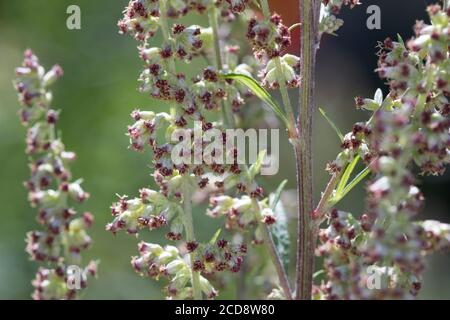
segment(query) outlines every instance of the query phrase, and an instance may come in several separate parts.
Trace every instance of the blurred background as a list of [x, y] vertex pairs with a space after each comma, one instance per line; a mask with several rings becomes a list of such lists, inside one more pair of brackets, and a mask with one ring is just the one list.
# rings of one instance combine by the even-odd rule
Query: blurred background
[[[151, 100], [137, 92], [137, 79], [141, 66], [134, 39], [118, 35], [116, 24], [127, 1], [87, 0], [30, 0], [14, 1], [0, 0], [0, 284], [0, 299], [29, 299], [32, 288], [30, 283], [38, 265], [29, 261], [24, 249], [25, 232], [38, 228], [35, 218], [36, 212], [29, 207], [22, 183], [29, 176], [24, 140], [25, 130], [20, 124], [17, 116], [18, 104], [11, 82], [14, 68], [21, 63], [23, 49], [32, 48], [47, 68], [57, 62], [65, 69], [65, 75], [53, 89], [55, 109], [63, 109], [59, 126], [63, 131], [63, 139], [68, 150], [76, 151], [78, 159], [73, 166], [74, 177], [85, 178], [84, 187], [91, 192], [91, 198], [81, 209], [93, 212], [96, 220], [91, 233], [94, 243], [93, 248], [86, 252], [86, 256], [101, 260], [99, 278], [91, 282], [84, 299], [160, 299], [160, 283], [140, 278], [130, 266], [130, 256], [137, 254], [135, 237], [120, 233], [115, 237], [103, 228], [111, 219], [109, 206], [116, 198], [115, 193], [135, 195], [138, 189], [152, 183], [148, 166], [150, 155], [127, 151], [128, 140], [124, 133], [130, 121], [129, 114], [136, 107], [161, 111], [165, 109], [161, 103]], [[318, 60], [318, 103], [344, 132], [350, 131], [353, 122], [367, 119], [367, 114], [354, 108], [353, 97], [358, 95], [371, 97], [379, 86], [386, 94], [386, 88], [373, 71], [376, 67], [375, 47], [378, 41], [398, 33], [406, 39], [412, 35], [412, 27], [416, 19], [426, 19], [425, 8], [431, 1], [417, 0], [362, 0], [363, 4], [352, 10], [345, 9], [340, 17], [344, 19], [346, 25], [338, 31], [339, 37], [326, 36], [323, 40]], [[328, 176], [324, 170], [326, 162], [332, 160], [339, 151], [339, 143], [333, 131], [317, 112], [315, 119], [315, 158], [314, 162], [316, 199], [327, 182]], [[421, 178], [421, 188], [428, 200], [420, 219], [436, 219], [450, 223], [450, 172], [442, 177]], [[420, 299], [450, 299], [450, 255], [439, 254], [430, 258]], [[283, 143], [279, 175], [264, 179], [265, 190], [272, 190], [285, 178], [291, 179], [287, 187], [294, 188], [295, 167], [290, 146]], [[222, 222], [208, 218], [204, 213], [206, 205], [196, 207], [195, 223], [199, 240], [209, 239]], [[273, 9], [282, 15], [287, 25], [298, 22], [297, 1], [293, 0], [269, 1]], [[364, 208], [364, 192], [362, 184], [340, 206], [345, 210], [359, 214]], [[366, 28], [366, 9], [372, 3], [381, 7], [382, 29], [371, 31]], [[66, 25], [66, 9], [71, 3], [81, 7], [81, 30], [67, 30]], [[148, 241], [159, 241], [163, 236], [164, 232], [142, 232], [140, 237]], [[293, 53], [298, 51], [298, 33], [294, 33]], [[232, 288], [219, 296], [226, 299], [234, 296]], [[194, 21], [199, 25], [207, 21]]]

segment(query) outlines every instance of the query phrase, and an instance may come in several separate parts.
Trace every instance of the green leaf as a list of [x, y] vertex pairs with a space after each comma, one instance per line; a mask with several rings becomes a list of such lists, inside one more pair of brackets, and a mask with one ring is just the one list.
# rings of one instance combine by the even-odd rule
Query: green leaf
[[325, 273], [325, 270], [321, 269], [322, 270], [319, 270], [313, 274], [313, 279], [314, 279], [321, 275]]
[[404, 48], [405, 46], [405, 44], [403, 39], [399, 33], [397, 35], [398, 41]]
[[425, 106], [426, 100], [426, 95], [424, 94], [420, 94], [418, 97], [415, 109], [416, 109], [416, 114], [420, 114], [420, 112], [422, 112]]
[[336, 198], [340, 198], [343, 191], [346, 186], [348, 181], [358, 162], [361, 156], [357, 155], [356, 155], [353, 160], [346, 168], [340, 180], [336, 189]]
[[381, 89], [379, 88], [378, 88], [375, 93], [374, 98], [374, 99], [380, 107], [382, 105], [383, 101], [383, 93]]
[[280, 183], [280, 184], [274, 194], [271, 195], [274, 197], [271, 197], [270, 202], [270, 206], [272, 210], [273, 211], [275, 212], [276, 207], [280, 199], [281, 195], [282, 192], [287, 182], [287, 178]]
[[260, 172], [261, 167], [266, 154], [266, 150], [261, 150], [258, 155], [256, 161], [251, 166], [248, 170], [248, 179], [251, 180], [251, 181], [255, 179], [256, 175]]
[[340, 130], [335, 124], [328, 116], [325, 111], [321, 108], [319, 108], [319, 110], [322, 115], [326, 120], [329, 124], [334, 130], [340, 139], [342, 142], [344, 138], [344, 136]]
[[271, 228], [272, 237], [274, 241], [276, 249], [286, 271], [287, 272], [289, 267], [290, 253], [290, 240], [288, 228], [288, 220], [286, 212], [281, 202], [278, 202], [275, 208], [274, 213], [276, 218], [276, 222]]
[[286, 116], [283, 111], [272, 98], [268, 92], [253, 78], [247, 75], [234, 73], [228, 73], [226, 74], [222, 74], [222, 78], [235, 80], [239, 82], [245, 86], [251, 91], [268, 106], [272, 109], [279, 118], [284, 122], [287, 127], [288, 121]]
[[213, 236], [209, 242], [209, 244], [214, 244], [217, 240], [221, 232], [221, 229], [218, 229]]
[[335, 205], [345, 197], [350, 191], [370, 173], [370, 171], [369, 167], [365, 167], [362, 171], [358, 173], [354, 179], [338, 194], [336, 193], [335, 197], [331, 200], [332, 205]]
[[358, 173], [356, 177], [345, 187], [342, 193], [342, 198], [346, 196], [353, 188], [367, 176], [370, 172], [370, 171], [369, 167], [365, 167], [362, 171]]

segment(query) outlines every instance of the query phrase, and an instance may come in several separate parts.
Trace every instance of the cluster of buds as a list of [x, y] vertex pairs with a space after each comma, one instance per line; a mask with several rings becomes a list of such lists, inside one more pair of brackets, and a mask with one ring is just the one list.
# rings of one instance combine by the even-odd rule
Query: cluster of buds
[[343, 20], [336, 17], [340, 12], [343, 6], [349, 6], [351, 9], [355, 6], [360, 4], [359, 0], [322, 0], [321, 14], [320, 19], [319, 29], [322, 35], [324, 33], [333, 34], [344, 24]]
[[[236, 272], [240, 269], [246, 249], [245, 245], [230, 245], [225, 240], [211, 244], [198, 243], [188, 234], [183, 203], [191, 200], [184, 190], [209, 189], [221, 192], [234, 187], [239, 191], [249, 193], [253, 198], [262, 196], [262, 189], [242, 172], [237, 160], [237, 148], [228, 148], [228, 140], [221, 124], [207, 121], [224, 105], [236, 112], [244, 102], [244, 98], [250, 95], [247, 89], [231, 80], [226, 80], [220, 75], [224, 70], [251, 76], [254, 70], [249, 64], [241, 62], [238, 53], [238, 47], [226, 47], [221, 70], [207, 64], [197, 76], [189, 77], [178, 70], [181, 63], [188, 63], [200, 56], [213, 56], [213, 29], [195, 25], [187, 26], [180, 23], [169, 24], [172, 19], [192, 12], [214, 14], [218, 12], [226, 21], [233, 15], [244, 11], [252, 1], [243, 0], [219, 1], [192, 0], [188, 1], [150, 1], [132, 0], [124, 12], [124, 17], [119, 23], [120, 32], [132, 34], [140, 43], [139, 52], [145, 66], [140, 76], [140, 91], [160, 100], [169, 101], [171, 108], [170, 112], [157, 113], [135, 110], [131, 116], [135, 122], [127, 129], [132, 150], [143, 151], [148, 145], [153, 153], [154, 179], [160, 190], [141, 189], [140, 197], [132, 199], [122, 197], [112, 205], [113, 220], [106, 228], [114, 233], [122, 229], [134, 234], [143, 229], [170, 228], [166, 236], [169, 240], [178, 241], [184, 239], [189, 252], [185, 256], [191, 258], [191, 263], [186, 263], [176, 253], [170, 261], [159, 262], [159, 253], [142, 250], [141, 257], [132, 261], [140, 273], [151, 273], [154, 278], [164, 274], [169, 276], [168, 296], [175, 298], [188, 298], [193, 296], [192, 288], [185, 286], [198, 272], [205, 288], [210, 288], [206, 295], [210, 297], [216, 296], [216, 292], [200, 274], [226, 270]], [[151, 47], [148, 40], [160, 30], [164, 39], [159, 47]], [[283, 63], [291, 74], [297, 66], [293, 64], [292, 59], [286, 58]], [[224, 148], [208, 148], [212, 134], [215, 138], [217, 133], [219, 138], [216, 142]], [[299, 80], [295, 74], [286, 78], [288, 85], [293, 85]], [[192, 161], [176, 161], [173, 157], [174, 152], [184, 159], [188, 158]], [[275, 28], [281, 30], [281, 21], [273, 21]], [[227, 161], [215, 161], [219, 157], [233, 160], [231, 164]], [[179, 143], [185, 143], [185, 150], [178, 149]], [[166, 267], [173, 271], [166, 273]], [[189, 128], [189, 124], [194, 124], [194, 128]]]
[[[228, 144], [233, 142], [225, 136], [223, 131], [213, 127], [214, 123], [203, 121], [194, 121], [194, 128], [180, 128], [180, 126], [188, 126], [185, 117], [176, 115], [172, 116], [166, 113], [157, 113], [136, 110], [131, 115], [135, 122], [128, 130], [131, 148], [137, 151], [143, 151], [145, 146], [149, 146], [154, 154], [153, 161], [155, 169], [154, 177], [162, 192], [167, 197], [174, 197], [180, 199], [179, 189], [181, 185], [182, 176], [188, 176], [192, 183], [203, 189], [209, 185], [222, 189], [233, 180], [238, 180], [240, 171], [237, 157], [236, 148], [228, 148]], [[212, 147], [211, 137], [217, 137], [219, 147]], [[165, 132], [165, 140], [157, 139], [158, 132]], [[231, 164], [225, 163], [225, 159], [232, 159]], [[181, 149], [179, 143], [183, 143]]]
[[[324, 267], [328, 280], [315, 288], [315, 294], [318, 299], [344, 299], [348, 300], [359, 299], [402, 299], [415, 297], [421, 286], [420, 280], [414, 272], [406, 272], [405, 267], [410, 268], [412, 263], [422, 259], [416, 256], [421, 253], [421, 247], [425, 249], [425, 243], [412, 238], [412, 243], [408, 238], [411, 234], [405, 234], [404, 247], [399, 247], [398, 243], [380, 244], [373, 248], [373, 237], [383, 238], [385, 229], [374, 225], [367, 213], [358, 220], [348, 213], [338, 211], [334, 209], [329, 213], [329, 227], [319, 231], [319, 238], [322, 244], [316, 249], [316, 254], [324, 258]], [[403, 265], [386, 263], [395, 258], [400, 261], [402, 257], [411, 259]], [[424, 234], [419, 226], [410, 224], [411, 230], [415, 234]], [[371, 251], [376, 250], [379, 255], [375, 256], [368, 251], [368, 246], [372, 246]], [[432, 236], [428, 235], [429, 243], [432, 243]], [[439, 231], [446, 228], [439, 226]], [[413, 250], [407, 249], [417, 245]], [[377, 281], [373, 280], [376, 275]]]
[[[157, 48], [140, 48], [140, 55], [145, 63], [145, 68], [141, 74], [140, 79], [141, 84], [140, 91], [144, 93], [148, 93], [154, 98], [171, 101], [182, 106], [177, 116], [185, 121], [178, 122], [178, 125], [185, 126], [186, 119], [203, 120], [205, 112], [218, 109], [222, 101], [227, 101], [236, 112], [244, 102], [244, 98], [249, 92], [244, 88], [234, 86], [233, 81], [226, 81], [221, 78], [218, 70], [210, 66], [204, 68], [201, 74], [189, 80], [181, 73], [176, 73], [168, 71], [168, 67], [169, 61], [173, 61], [173, 56], [184, 59], [191, 60], [195, 51], [192, 50], [188, 51], [184, 50], [185, 47], [178, 46], [178, 50], [174, 51], [169, 47]], [[252, 69], [249, 65], [245, 64], [235, 65], [232, 63], [227, 66], [229, 71], [242, 74], [251, 75]], [[210, 35], [210, 30], [201, 28], [195, 27], [205, 39]], [[178, 24], [173, 27], [173, 30], [185, 28]], [[183, 30], [192, 30], [191, 26]], [[206, 40], [192, 40], [201, 42]], [[288, 79], [292, 80], [292, 76]]]
[[450, 80], [449, 76], [450, 66], [448, 62], [448, 45], [450, 38], [448, 31], [450, 19], [449, 12], [442, 11], [438, 5], [427, 8], [430, 15], [431, 25], [420, 23], [416, 26], [417, 37], [410, 40], [407, 48], [402, 41], [394, 42], [388, 39], [382, 45], [378, 71], [382, 77], [389, 80], [392, 96], [401, 96], [401, 103], [412, 104], [415, 108], [411, 125], [415, 128], [412, 137], [414, 144], [414, 162], [421, 167], [423, 173], [436, 175], [443, 173], [445, 164], [450, 160], [449, 150], [450, 142], [448, 136], [450, 126], [449, 109]]
[[433, 220], [427, 220], [422, 222], [418, 223], [419, 227], [418, 232], [420, 234], [420, 238], [424, 244], [423, 249], [424, 250], [431, 253], [441, 251], [446, 252], [450, 251], [450, 225], [441, 223], [441, 222]]
[[[191, 280], [191, 269], [186, 258], [181, 257], [179, 250], [173, 246], [168, 246], [162, 247], [156, 244], [142, 242], [138, 244], [139, 252], [139, 257], [133, 257], [131, 262], [134, 268], [140, 275], [156, 279], [162, 277], [167, 278], [169, 282], [166, 288], [167, 294], [170, 299], [188, 299], [192, 298], [193, 292]], [[206, 278], [200, 275], [200, 287], [203, 293], [210, 299], [214, 298], [218, 293]]]
[[[111, 208], [114, 220], [105, 227], [114, 234], [121, 230], [125, 230], [130, 234], [135, 234], [140, 230], [146, 229], [151, 230], [157, 229], [169, 226], [169, 230], [165, 238], [175, 241], [182, 239], [183, 226], [182, 217], [182, 210], [179, 204], [173, 201], [161, 193], [150, 189], [140, 189], [140, 198], [128, 200], [126, 196], [120, 197], [119, 202], [113, 204]], [[178, 182], [178, 188], [180, 187]]]
[[[31, 158], [30, 162], [31, 176], [25, 185], [29, 192], [29, 201], [33, 207], [38, 207], [38, 221], [43, 227], [44, 231], [32, 231], [27, 234], [27, 250], [32, 260], [54, 265], [53, 269], [41, 269], [33, 283], [36, 291], [33, 297], [39, 299], [51, 299], [76, 298], [76, 292], [64, 288], [65, 268], [71, 263], [81, 263], [80, 252], [88, 248], [92, 242], [86, 230], [93, 224], [93, 216], [87, 212], [77, 219], [76, 212], [70, 205], [71, 200], [77, 202], [84, 202], [90, 195], [81, 188], [81, 180], [72, 181], [69, 164], [75, 160], [75, 153], [65, 150], [63, 143], [56, 135], [55, 125], [58, 119], [58, 111], [51, 109], [52, 95], [48, 87], [64, 74], [60, 66], [55, 65], [48, 73], [39, 63], [39, 59], [28, 49], [24, 55], [23, 66], [16, 69], [16, 79], [14, 83], [17, 90], [22, 107], [20, 113], [23, 124], [28, 127], [27, 142], [27, 153]], [[95, 262], [91, 262], [91, 269]]]
[[364, 223], [356, 220], [351, 214], [334, 209], [328, 214], [329, 224], [328, 228], [319, 230], [319, 239], [321, 244], [316, 250], [316, 255], [324, 258], [324, 268], [327, 275], [328, 281], [320, 286], [315, 288], [316, 294], [320, 298], [333, 300], [338, 299], [358, 299], [362, 298], [363, 294], [361, 286], [361, 276], [359, 272], [360, 267], [360, 257], [359, 244], [363, 242], [367, 236], [364, 230]]
[[240, 13], [244, 11], [248, 5], [252, 3], [254, 1], [252, 0], [226, 0], [227, 4], [228, 4], [228, 8], [231, 12], [236, 13]]
[[186, 248], [190, 253], [194, 253], [194, 270], [208, 274], [211, 274], [215, 272], [220, 272], [227, 270], [235, 273], [240, 271], [243, 260], [247, 252], [247, 247], [244, 243], [237, 244], [233, 244], [224, 239], [220, 239], [211, 243], [203, 244], [195, 242], [186, 242]]
[[332, 174], [337, 174], [342, 172], [342, 170], [358, 156], [363, 160], [366, 165], [370, 165], [377, 155], [369, 148], [368, 143], [372, 133], [372, 129], [369, 121], [365, 123], [361, 122], [354, 125], [351, 132], [347, 133], [344, 137], [341, 145], [342, 151], [338, 155], [335, 160], [327, 164], [327, 171]]
[[[144, 41], [155, 35], [159, 28], [160, 4], [158, 0], [132, 0], [126, 8], [124, 12], [124, 17], [118, 23], [121, 34], [130, 33], [138, 40]], [[189, 5], [187, 1], [177, 0], [168, 0], [166, 4], [167, 8], [167, 15], [174, 18], [184, 15], [189, 11]]]
[[[267, 205], [265, 200], [259, 201], [260, 206], [255, 206], [251, 197], [244, 195], [239, 198], [235, 198], [225, 195], [218, 195], [210, 199], [211, 207], [208, 211], [208, 215], [212, 217], [219, 217], [224, 216], [226, 219], [226, 228], [243, 232], [247, 232], [252, 230], [253, 241], [258, 244], [263, 242], [262, 231], [258, 219], [265, 224], [269, 226], [274, 224], [276, 221], [276, 217], [274, 213]], [[263, 209], [259, 213], [259, 208]]]
[[[259, 20], [256, 18], [251, 18], [248, 23], [247, 37], [252, 45], [253, 54], [256, 59], [263, 62], [265, 65], [259, 73], [262, 85], [271, 89], [278, 89], [282, 87], [295, 88], [300, 86], [300, 58], [291, 54], [282, 54], [291, 44], [291, 36], [289, 28], [283, 24], [281, 16], [275, 13], [271, 15], [268, 11], [267, 1], [263, 6], [263, 18]], [[281, 87], [280, 82], [284, 83]]]
[[[300, 84], [300, 58], [294, 55], [290, 54], [286, 54], [280, 57], [281, 71], [285, 80], [286, 87], [298, 87]], [[265, 68], [260, 72], [260, 76], [262, 79], [262, 85], [268, 87], [272, 89], [279, 89], [278, 77], [277, 72], [278, 72], [275, 60], [271, 59], [267, 64]]]
[[[330, 245], [329, 236], [336, 223], [331, 218], [330, 227], [322, 235], [326, 245], [320, 248], [320, 253], [326, 257], [326, 265], [329, 281], [321, 292], [328, 298], [413, 298], [421, 288], [421, 276], [425, 267], [425, 256], [433, 251], [448, 249], [448, 231], [450, 226], [433, 221], [415, 223], [411, 221], [423, 206], [424, 197], [416, 185], [410, 167], [413, 162], [426, 174], [442, 174], [450, 159], [450, 121], [448, 111], [448, 52], [449, 36], [448, 31], [449, 15], [438, 6], [430, 6], [428, 10], [432, 24], [417, 23], [416, 38], [411, 39], [406, 46], [400, 38], [398, 42], [387, 39], [381, 45], [378, 73], [389, 81], [391, 91], [383, 101], [379, 94], [373, 99], [356, 98], [357, 108], [373, 111], [373, 115], [367, 123], [355, 125], [352, 132], [345, 136], [342, 146], [344, 150], [329, 167], [332, 172], [340, 172], [356, 154], [364, 159], [375, 177], [368, 185], [368, 212], [361, 216], [358, 229], [353, 226], [354, 239], [340, 235], [332, 235], [333, 242], [340, 242], [340, 251], [348, 247], [354, 256], [350, 258]], [[389, 275], [389, 285], [381, 290], [369, 290], [359, 282], [367, 280], [366, 269], [370, 266], [376, 266]], [[336, 273], [336, 268], [345, 270]], [[341, 281], [342, 274], [347, 276]]]
[[266, 20], [259, 21], [255, 18], [250, 19], [247, 31], [247, 37], [252, 45], [255, 56], [260, 60], [265, 57], [271, 59], [280, 56], [281, 52], [288, 48], [291, 44], [291, 36], [288, 27], [283, 24], [281, 18], [278, 14], [274, 14]]
[[60, 265], [56, 266], [54, 269], [40, 268], [37, 272], [36, 276], [32, 283], [35, 288], [32, 296], [34, 300], [69, 300], [77, 298], [77, 290], [86, 288], [88, 279], [91, 276], [95, 277], [97, 274], [97, 263], [92, 261], [82, 270], [76, 269], [69, 269], [65, 270], [64, 266]]
[[410, 40], [407, 47], [401, 40], [397, 42], [387, 39], [381, 46], [378, 72], [380, 76], [388, 80], [391, 88], [390, 97], [397, 98], [395, 102], [385, 103], [384, 110], [411, 109], [408, 114], [396, 112], [398, 114], [393, 121], [401, 125], [401, 121], [405, 126], [410, 127], [410, 142], [413, 152], [413, 161], [422, 169], [423, 173], [436, 175], [444, 173], [444, 167], [450, 160], [449, 148], [450, 144], [449, 135], [450, 124], [449, 111], [449, 76], [450, 66], [448, 62], [448, 45], [450, 41], [448, 30], [450, 23], [450, 12], [442, 11], [438, 5], [433, 5], [428, 8], [431, 24], [420, 23], [416, 24], [416, 37]]

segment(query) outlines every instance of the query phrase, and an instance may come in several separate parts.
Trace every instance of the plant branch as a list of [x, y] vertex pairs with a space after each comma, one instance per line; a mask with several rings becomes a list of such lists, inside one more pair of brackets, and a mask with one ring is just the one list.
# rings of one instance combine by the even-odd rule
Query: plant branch
[[268, 1], [266, 0], [262, 0], [260, 1], [263, 14], [266, 19], [269, 19], [270, 15], [270, 11]]
[[313, 188], [312, 165], [312, 130], [313, 114], [315, 106], [315, 75], [316, 53], [319, 42], [319, 23], [320, 7], [321, 1], [317, 0], [300, 0], [300, 13], [302, 26], [301, 31], [301, 75], [302, 83], [300, 91], [299, 121], [300, 137], [300, 148], [296, 148], [298, 180], [299, 202], [300, 202], [298, 214], [298, 233], [296, 291], [296, 298], [308, 300], [311, 299], [312, 284], [314, 267], [314, 252], [315, 246], [313, 234], [313, 228], [311, 220], [313, 209]]
[[301, 23], [296, 23], [292, 25], [287, 29], [290, 31], [291, 31], [296, 28], [301, 26]]
[[[218, 31], [219, 27], [218, 22], [218, 12], [216, 7], [213, 4], [208, 11], [208, 16], [211, 27], [213, 32], [214, 54], [214, 64], [216, 68], [219, 72], [223, 70], [223, 65], [221, 56], [220, 41]], [[222, 102], [222, 116], [225, 127], [229, 127], [233, 128], [235, 125], [234, 116], [232, 112], [231, 107], [229, 103]]]
[[[160, 26], [162, 31], [163, 37], [165, 42], [168, 42], [170, 40], [171, 36], [170, 37], [169, 27], [167, 19], [167, 10], [165, 1], [159, 1], [161, 7], [160, 10], [161, 11], [159, 20], [160, 22]], [[168, 59], [168, 65], [170, 72], [175, 73], [175, 62], [172, 57], [171, 59]]]
[[275, 68], [277, 80], [278, 81], [281, 95], [285, 111], [287, 115], [289, 137], [292, 142], [298, 139], [298, 135], [296, 127], [295, 118], [288, 91], [286, 85], [286, 79], [283, 73], [283, 70], [280, 57], [274, 58], [276, 68]]
[[277, 252], [269, 227], [262, 221], [261, 208], [259, 202], [253, 197], [252, 202], [255, 212], [255, 217], [262, 232], [263, 239], [272, 261], [274, 265], [279, 279], [280, 285], [282, 289], [284, 294], [288, 300], [292, 300], [292, 295], [287, 275], [280, 258]]
[[[195, 237], [192, 213], [192, 199], [188, 182], [189, 176], [184, 176], [185, 180], [183, 183], [182, 191], [183, 197], [183, 222], [186, 235], [186, 240], [189, 242], [196, 241]], [[191, 275], [191, 280], [193, 292], [193, 296], [195, 300], [202, 300], [202, 295], [200, 285], [200, 274], [194, 270], [194, 262], [195, 258], [193, 253], [190, 253]], [[160, 19], [160, 24], [162, 31], [164, 40], [169, 42], [170, 36], [167, 18], [167, 9], [165, 1], [160, 1], [161, 10]], [[176, 70], [175, 62], [173, 59], [169, 59], [168, 64], [169, 71], [175, 74]], [[171, 109], [171, 115], [176, 114], [176, 104], [172, 104]]]
[[[189, 185], [187, 181], [184, 180], [182, 189], [183, 197], [183, 220], [186, 236], [186, 241], [191, 242], [196, 241], [195, 237], [193, 221], [192, 213], [192, 209], [191, 194]], [[200, 274], [193, 269], [195, 258], [195, 254], [190, 252], [191, 276], [191, 280], [193, 292], [193, 296], [195, 300], [202, 300], [202, 295], [200, 285]]]
[[327, 205], [329, 201], [333, 195], [333, 192], [337, 183], [338, 183], [340, 177], [340, 173], [336, 173], [334, 174], [333, 174], [327, 185], [317, 206], [314, 212], [316, 216], [320, 217], [323, 214], [327, 207]]

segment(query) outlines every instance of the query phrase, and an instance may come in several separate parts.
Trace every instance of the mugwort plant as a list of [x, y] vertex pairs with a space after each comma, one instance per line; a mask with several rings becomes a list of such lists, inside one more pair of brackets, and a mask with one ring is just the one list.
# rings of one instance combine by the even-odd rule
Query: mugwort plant
[[[93, 215], [87, 211], [77, 218], [77, 213], [72, 206], [72, 202], [84, 202], [90, 195], [80, 187], [82, 180], [73, 180], [69, 165], [76, 159], [75, 152], [67, 151], [56, 131], [56, 126], [59, 116], [59, 111], [52, 108], [52, 93], [49, 89], [51, 85], [63, 75], [63, 70], [59, 65], [55, 65], [47, 72], [30, 49], [24, 52], [24, 60], [22, 66], [16, 69], [16, 77], [14, 84], [21, 104], [20, 117], [23, 125], [27, 127], [26, 146], [26, 152], [30, 159], [29, 165], [31, 173], [30, 179], [24, 183], [28, 191], [28, 198], [32, 207], [38, 208], [37, 222], [42, 226], [42, 230], [30, 231], [26, 237], [26, 248], [31, 260], [39, 262], [41, 266], [37, 272], [35, 279], [32, 283], [35, 289], [32, 297], [37, 300], [60, 299], [74, 299], [79, 295], [76, 290], [87, 286], [87, 277], [97, 275], [97, 261], [92, 261], [84, 266], [81, 274], [66, 272], [72, 265], [81, 268], [81, 252], [89, 247], [91, 243], [91, 239], [87, 232], [93, 222]], [[79, 288], [70, 284], [79, 283]]]
[[[118, 23], [119, 32], [135, 38], [143, 65], [139, 78], [139, 92], [168, 106], [167, 111], [158, 113], [138, 107], [131, 114], [132, 122], [127, 131], [132, 151], [150, 152], [154, 187], [144, 186], [135, 197], [122, 196], [111, 206], [112, 220], [105, 228], [112, 233], [125, 232], [135, 236], [147, 230], [165, 229], [167, 235], [159, 243], [139, 242], [137, 253], [130, 262], [140, 276], [166, 281], [163, 293], [167, 299], [214, 299], [233, 278], [237, 283], [237, 298], [246, 297], [244, 291], [252, 292], [254, 298], [287, 299], [413, 299], [420, 291], [427, 255], [450, 248], [450, 225], [434, 221], [416, 219], [426, 200], [418, 187], [421, 175], [442, 175], [450, 159], [449, 76], [450, 10], [447, 1], [427, 7], [429, 21], [416, 22], [414, 36], [407, 41], [387, 39], [379, 43], [377, 73], [390, 85], [385, 93], [379, 88], [373, 98], [355, 97], [357, 109], [371, 114], [368, 121], [356, 123], [345, 136], [322, 110], [318, 109], [338, 134], [342, 151], [326, 166], [330, 179], [316, 204], [313, 198], [313, 117], [317, 108], [315, 82], [316, 54], [324, 35], [336, 33], [344, 22], [338, 16], [342, 9], [359, 5], [359, 0], [299, 0], [300, 21], [292, 26], [285, 25], [280, 15], [271, 11], [267, 0], [131, 0]], [[47, 261], [53, 267], [39, 270], [34, 298], [73, 298], [75, 293], [64, 286], [64, 266], [78, 262], [79, 252], [91, 243], [85, 229], [93, 222], [90, 213], [77, 220], [67, 202], [70, 197], [80, 202], [87, 198], [78, 181], [72, 182], [68, 165], [75, 155], [66, 151], [53, 130], [59, 113], [50, 108], [51, 97], [48, 86], [63, 73], [59, 66], [46, 73], [31, 52], [26, 52], [24, 66], [18, 69], [16, 85], [23, 106], [22, 120], [29, 127], [27, 152], [33, 156], [32, 177], [27, 184], [32, 204], [40, 207], [39, 220], [46, 228], [45, 232], [30, 232], [27, 248], [33, 259]], [[266, 125], [264, 118], [275, 115], [286, 130], [296, 165], [296, 231], [292, 229], [282, 200], [286, 180], [275, 190], [264, 190], [261, 185], [264, 167], [270, 159], [269, 150], [278, 150], [278, 141], [273, 140], [250, 161], [244, 162], [246, 150], [236, 146], [234, 130]], [[211, 231], [212, 238], [203, 242], [197, 237], [192, 208], [206, 200], [210, 203], [205, 215], [224, 221], [224, 228]], [[339, 209], [339, 202], [366, 179], [366, 211], [354, 214]], [[286, 53], [292, 44], [291, 31], [300, 27], [300, 51], [297, 55]], [[299, 90], [299, 101], [292, 101], [288, 90]], [[374, 273], [389, 281], [372, 283]], [[281, 95], [281, 104], [271, 95], [275, 90]], [[265, 108], [263, 118], [257, 116], [262, 104]], [[86, 267], [95, 275], [95, 262]], [[199, 25], [187, 25], [186, 21], [198, 21]], [[364, 170], [355, 172], [363, 164]]]
[[[336, 32], [343, 23], [337, 16], [343, 6], [355, 7], [360, 1], [300, 1], [301, 22], [288, 28], [277, 14], [271, 13], [267, 1], [148, 1], [132, 0], [119, 23], [120, 32], [130, 34], [140, 42], [139, 51], [145, 66], [140, 77], [140, 91], [170, 103], [170, 112], [158, 114], [137, 110], [131, 114], [135, 122], [128, 130], [132, 148], [140, 152], [147, 144], [153, 151], [154, 178], [161, 191], [142, 189], [139, 197], [131, 200], [124, 196], [111, 208], [115, 219], [106, 228], [114, 233], [124, 228], [129, 234], [145, 228], [154, 229], [169, 225], [168, 240], [185, 242], [181, 249], [140, 242], [139, 255], [131, 260], [138, 273], [155, 278], [167, 277], [169, 282], [165, 291], [168, 298], [192, 298], [213, 297], [218, 294], [207, 277], [225, 270], [240, 271], [247, 248], [245, 241], [251, 239], [253, 244], [265, 244], [277, 271], [279, 287], [270, 294], [271, 298], [300, 299], [409, 298], [420, 290], [420, 276], [424, 269], [424, 255], [448, 247], [449, 227], [434, 221], [412, 222], [412, 218], [421, 207], [423, 199], [409, 167], [414, 162], [427, 174], [442, 174], [449, 159], [448, 78], [448, 12], [437, 5], [429, 8], [431, 26], [420, 23], [415, 27], [417, 36], [406, 44], [389, 40], [380, 45], [378, 73], [390, 82], [390, 91], [385, 100], [379, 90], [374, 100], [357, 98], [357, 107], [374, 113], [369, 122], [356, 124], [351, 132], [341, 138], [343, 151], [328, 166], [331, 179], [317, 207], [313, 209], [312, 162], [312, 113], [315, 106], [314, 74], [315, 56], [322, 34]], [[275, 235], [281, 227], [273, 228], [277, 221], [276, 203], [282, 188], [268, 197], [255, 181], [260, 162], [249, 168], [241, 164], [224, 165], [216, 163], [174, 164], [169, 156], [174, 149], [174, 143], [192, 136], [191, 129], [177, 139], [171, 139], [178, 128], [186, 128], [193, 121], [201, 121], [203, 131], [233, 127], [243, 122], [241, 108], [252, 95], [262, 99], [280, 118], [285, 125], [297, 159], [298, 189], [297, 273], [295, 292], [291, 289], [285, 264], [282, 260], [284, 242]], [[208, 243], [199, 243], [195, 238], [192, 214], [192, 195], [195, 188], [208, 189], [211, 207], [207, 214], [213, 217], [225, 216], [226, 228], [240, 235], [241, 243], [233, 244], [216, 236]], [[368, 210], [359, 219], [336, 208], [337, 203], [359, 182], [369, 174], [374, 178], [368, 187]], [[364, 286], [365, 266], [378, 265], [391, 275], [393, 285], [373, 292]], [[247, 38], [251, 45], [253, 57], [236, 45], [232, 27], [247, 24]], [[299, 57], [283, 53], [291, 44], [290, 29], [301, 27], [301, 52]], [[202, 72], [189, 80], [183, 72], [183, 65], [194, 59], [207, 59]], [[182, 17], [189, 14], [208, 15], [209, 27], [187, 26], [180, 23]], [[328, 280], [320, 284], [313, 284], [315, 254], [324, 257], [324, 271]], [[287, 89], [300, 87], [300, 104], [297, 121]], [[272, 99], [267, 89], [280, 90], [283, 108]], [[365, 162], [366, 168], [348, 183], [359, 160]], [[151, 38], [160, 31], [164, 41], [157, 47], [150, 46]], [[217, 122], [206, 121], [219, 109], [222, 113]], [[209, 141], [195, 138], [193, 144], [203, 145]], [[222, 27], [232, 31], [224, 35], [218, 30]], [[165, 138], [159, 141], [158, 131], [163, 131]], [[225, 148], [226, 152], [236, 153], [236, 149]]]

